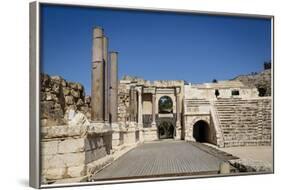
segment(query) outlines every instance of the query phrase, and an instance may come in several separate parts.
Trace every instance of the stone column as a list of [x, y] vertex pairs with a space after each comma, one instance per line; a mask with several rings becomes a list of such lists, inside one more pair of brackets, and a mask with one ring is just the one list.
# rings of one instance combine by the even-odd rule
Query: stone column
[[144, 141], [143, 132], [143, 113], [142, 98], [142, 87], [138, 87], [137, 89], [138, 93], [138, 122], [139, 138], [139, 142], [143, 142]]
[[156, 96], [154, 92], [152, 95], [152, 125], [151, 123], [152, 127], [156, 128], [156, 112], [155, 114], [156, 110]]
[[181, 124], [180, 125], [181, 121], [181, 117], [180, 119], [181, 116], [180, 111], [180, 95], [177, 91], [176, 93], [176, 127], [179, 128]]
[[104, 70], [104, 99], [105, 97], [104, 106], [104, 119], [107, 123], [109, 120], [109, 76], [108, 72], [109, 68], [108, 61], [108, 38], [104, 36], [103, 37], [103, 52]]
[[137, 95], [137, 91], [135, 88], [133, 92], [134, 97], [133, 100], [134, 100], [133, 104], [134, 106], [133, 110], [134, 114], [134, 120], [136, 123], [138, 116], [138, 110]]
[[102, 122], [104, 121], [104, 78], [103, 47], [103, 29], [99, 27], [95, 27], [93, 30], [93, 38], [92, 59], [92, 76], [91, 103], [91, 118], [93, 121]]
[[110, 112], [111, 122], [117, 122], [118, 118], [117, 119], [118, 109], [118, 53], [116, 52], [110, 52]]
[[134, 111], [135, 107], [135, 88], [133, 87], [131, 87], [130, 92], [130, 121], [133, 122], [135, 121], [135, 109]]
[[138, 89], [138, 125], [141, 126], [143, 125], [143, 121], [142, 106], [142, 91], [141, 87], [139, 88]]

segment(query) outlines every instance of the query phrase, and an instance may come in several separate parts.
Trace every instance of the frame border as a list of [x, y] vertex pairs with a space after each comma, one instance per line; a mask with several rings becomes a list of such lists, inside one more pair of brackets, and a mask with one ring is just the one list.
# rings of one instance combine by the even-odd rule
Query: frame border
[[[131, 183], [144, 182], [191, 179], [202, 178], [224, 177], [245, 176], [250, 175], [273, 174], [275, 173], [275, 144], [274, 140], [275, 138], [274, 127], [275, 129], [274, 112], [275, 109], [274, 104], [275, 91], [274, 89], [275, 85], [274, 80], [275, 72], [274, 68], [275, 58], [274, 49], [275, 45], [274, 42], [275, 37], [274, 35], [275, 31], [274, 22], [275, 18], [274, 15], [268, 15], [241, 13], [218, 12], [214, 11], [205, 11], [182, 9], [173, 9], [153, 7], [140, 7], [112, 5], [106, 5], [90, 3], [63, 2], [44, 0], [29, 2], [29, 63], [30, 61], [29, 70], [29, 83], [30, 87], [29, 92], [29, 138], [29, 185], [34, 188], [44, 188], [67, 187], [98, 185], [114, 184]], [[71, 183], [59, 184], [41, 185], [41, 166], [40, 143], [40, 80], [40, 17], [40, 9], [41, 5], [46, 5], [78, 7], [111, 9], [124, 10], [141, 11], [165, 13], [190, 14], [218, 16], [227, 16], [249, 18], [262, 18], [271, 20], [271, 72], [272, 109], [272, 139], [273, 159], [272, 172], [257, 172], [253, 173], [251, 172], [235, 174], [217, 175], [186, 176], [150, 178], [141, 178], [122, 180], [113, 180], [93, 182], [87, 182]]]

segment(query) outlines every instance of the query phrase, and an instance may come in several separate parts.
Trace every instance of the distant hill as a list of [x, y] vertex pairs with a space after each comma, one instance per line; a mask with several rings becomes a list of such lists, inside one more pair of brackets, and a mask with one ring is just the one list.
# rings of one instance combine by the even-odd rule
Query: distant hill
[[271, 96], [271, 69], [267, 69], [259, 73], [254, 73], [247, 75], [240, 75], [236, 77], [233, 79], [231, 80], [236, 80], [240, 81], [245, 85], [249, 87], [255, 87], [257, 88], [259, 92], [259, 96]]

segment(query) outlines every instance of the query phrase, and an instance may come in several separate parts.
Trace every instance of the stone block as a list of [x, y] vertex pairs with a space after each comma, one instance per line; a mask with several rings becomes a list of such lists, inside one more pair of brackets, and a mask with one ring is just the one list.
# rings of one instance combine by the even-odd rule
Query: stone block
[[77, 90], [71, 89], [71, 92], [70, 92], [73, 97], [78, 98], [80, 97], [80, 92]]
[[63, 159], [64, 163], [67, 167], [73, 166], [77, 166], [82, 165], [86, 163], [85, 160], [86, 160], [85, 153], [86, 152], [81, 152], [77, 153], [69, 153], [61, 155], [58, 156], [62, 159]]
[[86, 160], [85, 153], [86, 152], [80, 152], [78, 153], [70, 153], [51, 155], [43, 155], [42, 158], [42, 169], [50, 169], [59, 168], [77, 166], [86, 164], [85, 163], [85, 158]]
[[58, 153], [70, 153], [81, 152], [85, 151], [85, 139], [83, 138], [79, 138], [77, 139], [67, 139], [63, 141], [60, 141], [58, 144]]
[[63, 87], [63, 95], [66, 96], [70, 94], [70, 89], [66, 87]]
[[48, 155], [57, 154], [58, 150], [58, 144], [59, 142], [55, 140], [56, 141], [53, 141], [41, 142], [41, 154], [45, 156], [46, 155]]
[[53, 155], [43, 155], [42, 158], [42, 165], [41, 165], [43, 170], [46, 169], [62, 168], [65, 167], [65, 164], [62, 156], [57, 154]]
[[82, 99], [78, 99], [77, 103], [75, 104], [78, 106], [82, 106], [84, 103]]
[[87, 128], [82, 126], [73, 126], [61, 125], [59, 126], [54, 126], [41, 128], [41, 137], [44, 138], [48, 139], [49, 138], [57, 138], [66, 137], [81, 136], [85, 134], [87, 130]]
[[67, 96], [65, 96], [65, 103], [68, 105], [74, 104], [74, 100], [73, 96], [69, 95]]
[[44, 176], [46, 180], [53, 180], [62, 179], [66, 177], [66, 168], [64, 167], [62, 168], [55, 168], [51, 169], [43, 170], [43, 176]]
[[68, 167], [67, 169], [67, 173], [68, 177], [74, 178], [77, 177], [81, 177], [86, 175], [86, 166], [84, 165], [79, 165], [81, 166]]

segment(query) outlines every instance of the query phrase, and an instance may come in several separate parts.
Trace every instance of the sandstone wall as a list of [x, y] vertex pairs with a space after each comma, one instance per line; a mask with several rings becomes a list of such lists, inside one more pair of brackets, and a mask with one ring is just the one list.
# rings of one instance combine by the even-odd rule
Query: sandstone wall
[[271, 97], [263, 97], [265, 98], [247, 99], [249, 100], [239, 99], [221, 99], [215, 102], [215, 104], [219, 118], [224, 140], [224, 144], [226, 147], [233, 146], [240, 146], [263, 145], [271, 145], [272, 131], [272, 122], [271, 118], [272, 114], [271, 109]]
[[71, 109], [80, 111], [85, 114], [90, 119], [90, 110], [91, 108], [90, 103], [91, 99], [90, 96], [85, 96], [84, 87], [79, 83], [69, 82], [58, 76], [50, 76], [46, 74], [41, 74], [40, 78], [41, 78], [40, 104], [40, 118], [43, 126], [61, 125], [66, 123], [65, 113]]

